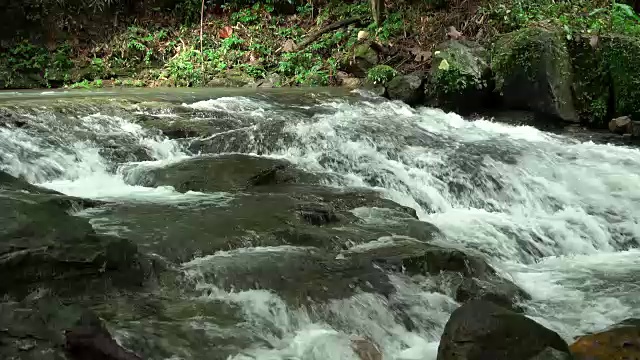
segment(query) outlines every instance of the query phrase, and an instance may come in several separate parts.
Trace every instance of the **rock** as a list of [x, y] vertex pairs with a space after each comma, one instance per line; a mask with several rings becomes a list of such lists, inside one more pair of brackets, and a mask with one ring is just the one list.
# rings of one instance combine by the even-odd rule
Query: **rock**
[[595, 127], [605, 127], [607, 123], [607, 119], [613, 117], [613, 95], [607, 61], [605, 54], [602, 50], [602, 46], [592, 46], [592, 36], [578, 36], [568, 42], [571, 59], [573, 74], [574, 103], [581, 121]]
[[196, 157], [162, 168], [149, 169], [127, 180], [132, 183], [138, 185], [155, 187], [160, 186], [171, 186], [181, 192], [193, 191], [204, 192], [225, 192], [243, 190], [253, 186], [262, 186], [289, 183], [312, 183], [318, 180], [312, 175], [296, 169], [287, 161], [240, 154], [229, 154], [225, 155]]
[[353, 350], [358, 356], [362, 360], [382, 360], [382, 354], [377, 345], [370, 340], [360, 337], [352, 337], [351, 342], [351, 346]]
[[495, 275], [491, 275], [489, 281], [475, 278], [464, 278], [456, 290], [455, 295], [456, 301], [463, 303], [473, 300], [485, 300], [515, 312], [523, 312], [520, 302], [531, 298], [529, 294], [510, 281], [499, 277]]
[[521, 311], [519, 304], [522, 300], [530, 299], [530, 295], [509, 280], [500, 277], [492, 267], [481, 257], [468, 254], [456, 249], [445, 248], [413, 239], [393, 236], [374, 246], [368, 246], [363, 250], [358, 248], [342, 252], [345, 257], [361, 259], [366, 258], [385, 269], [393, 271], [402, 271], [410, 275], [428, 275], [435, 276], [443, 274], [448, 275], [445, 283], [452, 287], [449, 291], [454, 295], [457, 301], [464, 302], [479, 299], [490, 301], [509, 309], [517, 311]]
[[353, 77], [346, 77], [341, 79], [341, 86], [342, 86], [349, 89], [357, 89], [363, 86], [364, 84], [364, 80], [359, 78]]
[[632, 130], [631, 134], [633, 139], [636, 140], [640, 139], [640, 121], [633, 121], [632, 124]]
[[487, 107], [492, 93], [491, 72], [489, 65], [489, 53], [480, 45], [471, 41], [448, 41], [437, 48], [433, 55], [431, 69], [428, 82], [425, 86], [426, 95], [429, 105], [462, 112], [467, 112]]
[[627, 359], [636, 359], [640, 358], [640, 319], [629, 319], [596, 333], [582, 336], [577, 339], [570, 347], [571, 352], [576, 360], [594, 360]]
[[541, 353], [549, 354], [555, 352], [559, 355], [565, 355], [559, 359], [571, 359], [568, 346], [558, 334], [524, 316], [505, 309], [490, 302], [479, 300], [473, 300], [456, 309], [448, 320], [441, 338], [438, 350], [437, 360], [480, 360], [484, 359], [501, 360], [509, 360], [516, 359], [523, 360], [542, 359]]
[[637, 83], [640, 83], [640, 75], [637, 70], [640, 65], [640, 41], [637, 37], [621, 35], [610, 35], [602, 37], [601, 41], [611, 81], [611, 88], [613, 96], [613, 116], [622, 116], [627, 115], [636, 120], [640, 119], [640, 104], [638, 100], [640, 97], [640, 88]]
[[579, 118], [574, 106], [572, 89], [573, 77], [570, 57], [566, 43], [566, 39], [562, 30], [551, 30], [540, 28], [527, 28], [500, 36], [494, 45], [491, 56], [491, 68], [495, 74], [496, 90], [500, 92], [505, 107], [509, 109], [529, 110], [568, 122], [578, 122]]
[[278, 294], [294, 307], [315, 302], [322, 302], [350, 297], [361, 291], [387, 296], [395, 291], [386, 274], [368, 261], [362, 261], [341, 259], [312, 247], [301, 247], [282, 246], [267, 248], [241, 249], [206, 258], [200, 258], [183, 265], [186, 272], [196, 275], [196, 279], [230, 290], [268, 289]]
[[126, 239], [97, 235], [87, 220], [79, 217], [68, 215], [65, 208], [66, 204], [53, 201], [40, 201], [42, 195], [33, 195], [17, 192], [12, 195], [0, 197], [0, 273], [4, 274], [3, 280], [0, 284], [0, 295], [9, 293], [19, 298], [38, 288], [50, 288], [62, 293], [76, 293], [94, 285], [141, 286], [144, 282], [146, 274], [143, 268], [143, 261], [135, 246]]
[[633, 124], [631, 118], [627, 116], [623, 116], [611, 120], [609, 123], [609, 128], [610, 132], [622, 135], [625, 134], [633, 134]]
[[258, 87], [265, 88], [271, 88], [280, 87], [282, 84], [282, 78], [280, 74], [274, 73], [269, 73], [265, 79], [259, 82]]
[[367, 78], [368, 70], [379, 64], [378, 54], [376, 51], [371, 45], [370, 43], [364, 43], [356, 46], [353, 52], [353, 55], [349, 62], [347, 66], [347, 72], [352, 74], [356, 77], [361, 78]]
[[419, 74], [410, 74], [408, 75], [400, 75], [395, 77], [387, 83], [386, 90], [389, 99], [394, 100], [399, 100], [411, 106], [422, 104], [424, 101], [424, 77]]
[[243, 87], [254, 83], [254, 78], [240, 70], [236, 69], [229, 69], [221, 77], [217, 77], [209, 81], [207, 84], [208, 87]]
[[115, 341], [102, 322], [96, 315], [90, 312], [85, 312], [81, 317], [75, 327], [65, 332], [66, 344], [66, 349], [71, 358], [75, 360], [84, 360], [88, 359], [103, 360], [142, 360], [139, 356], [123, 348]]

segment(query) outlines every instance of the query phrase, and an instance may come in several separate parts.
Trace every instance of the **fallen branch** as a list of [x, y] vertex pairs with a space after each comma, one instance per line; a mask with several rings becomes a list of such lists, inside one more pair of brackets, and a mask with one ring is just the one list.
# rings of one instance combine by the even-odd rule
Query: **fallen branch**
[[296, 49], [300, 50], [312, 43], [322, 36], [324, 34], [328, 32], [336, 30], [358, 22], [363, 19], [360, 17], [354, 17], [352, 18], [346, 19], [335, 22], [321, 29], [316, 32], [309, 35], [303, 40], [298, 44], [296, 45]]

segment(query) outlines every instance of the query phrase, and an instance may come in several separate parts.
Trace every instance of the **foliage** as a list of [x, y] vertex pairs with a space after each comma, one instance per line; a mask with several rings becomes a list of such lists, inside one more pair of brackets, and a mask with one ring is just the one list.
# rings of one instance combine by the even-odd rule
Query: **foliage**
[[391, 67], [387, 65], [377, 65], [369, 70], [367, 76], [368, 80], [375, 84], [385, 84], [389, 81], [395, 76], [397, 75], [397, 71]]
[[481, 10], [484, 14], [489, 16], [491, 25], [501, 33], [509, 32], [544, 23], [561, 26], [565, 31], [569, 39], [576, 33], [589, 33], [614, 32], [631, 35], [640, 35], [640, 18], [629, 5], [609, 0], [584, 0], [566, 1], [544, 0], [515, 0], [497, 1], [488, 2]]

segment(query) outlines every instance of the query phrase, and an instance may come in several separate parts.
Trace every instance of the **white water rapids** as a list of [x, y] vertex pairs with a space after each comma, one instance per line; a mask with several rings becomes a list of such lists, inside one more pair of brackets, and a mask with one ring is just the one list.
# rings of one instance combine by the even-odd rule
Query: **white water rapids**
[[[388, 198], [415, 209], [422, 220], [433, 223], [445, 233], [449, 241], [483, 252], [499, 270], [529, 292], [534, 298], [526, 304], [526, 314], [571, 340], [574, 336], [602, 328], [629, 317], [640, 316], [640, 184], [640, 149], [580, 142], [567, 137], [545, 133], [530, 127], [515, 127], [483, 120], [471, 122], [435, 109], [413, 109], [402, 104], [365, 96], [356, 99], [324, 98], [301, 104], [279, 103], [276, 98], [226, 97], [182, 105], [193, 110], [212, 111], [217, 117], [244, 118], [232, 131], [251, 139], [245, 149], [235, 149], [289, 160], [304, 169], [329, 172], [343, 176], [340, 185], [357, 185], [383, 190]], [[150, 188], [129, 185], [125, 179], [141, 167], [164, 165], [189, 158], [187, 145], [147, 131], [125, 115], [109, 115], [96, 112], [71, 122], [54, 122], [45, 105], [28, 113], [36, 126], [25, 128], [0, 128], [0, 168], [35, 183], [74, 196], [131, 202], [216, 201], [221, 195], [196, 193], [181, 194], [170, 188]], [[342, 326], [315, 320], [304, 310], [288, 308], [282, 300], [268, 291], [225, 292], [203, 282], [199, 286], [210, 291], [194, 301], [226, 301], [240, 305], [251, 330], [272, 346], [268, 348], [248, 349], [233, 359], [357, 359], [349, 346], [350, 335], [369, 336], [380, 345], [386, 359], [435, 359], [439, 336], [456, 302], [447, 296], [425, 290], [423, 283], [393, 276], [392, 281], [397, 290], [394, 300], [404, 304], [417, 329], [411, 333], [390, 314], [388, 300], [367, 293], [329, 304], [324, 310]], [[101, 150], [110, 145], [144, 149], [150, 158], [142, 162], [129, 162], [114, 169]], [[262, 125], [285, 121], [284, 133], [292, 138], [266, 151], [257, 145]], [[209, 256], [192, 260], [183, 267], [193, 273], [213, 258]], [[251, 251], [296, 251], [290, 248], [259, 248]]]

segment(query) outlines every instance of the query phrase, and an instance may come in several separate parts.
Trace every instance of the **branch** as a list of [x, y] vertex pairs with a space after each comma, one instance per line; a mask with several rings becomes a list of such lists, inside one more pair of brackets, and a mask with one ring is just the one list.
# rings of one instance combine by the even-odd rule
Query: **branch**
[[341, 28], [361, 21], [363, 19], [360, 17], [354, 17], [352, 18], [346, 19], [335, 22], [321, 29], [316, 32], [309, 35], [303, 40], [298, 44], [296, 45], [296, 49], [299, 50], [314, 42], [324, 34], [328, 32], [336, 30]]

